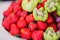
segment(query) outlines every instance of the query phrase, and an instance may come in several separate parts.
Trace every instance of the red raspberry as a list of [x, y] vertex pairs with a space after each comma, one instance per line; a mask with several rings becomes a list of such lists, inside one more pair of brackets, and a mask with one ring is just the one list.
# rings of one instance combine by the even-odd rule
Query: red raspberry
[[10, 17], [6, 17], [6, 19], [5, 17], [2, 23], [2, 24], [4, 27], [5, 28], [9, 31], [10, 30], [10, 26], [11, 22]]
[[30, 22], [34, 22], [33, 14], [29, 14], [31, 15], [26, 16], [26, 20], [29, 25]]
[[46, 27], [47, 29], [47, 24], [44, 22], [37, 22], [38, 26], [39, 29], [45, 31]]
[[43, 40], [43, 31], [39, 30], [37, 30], [33, 32], [32, 35], [32, 39], [35, 40]]
[[20, 15], [22, 15], [20, 16], [25, 18], [28, 14], [28, 12], [26, 11], [22, 11]]
[[22, 34], [20, 34], [22, 38], [29, 39], [31, 38], [31, 33], [28, 28], [22, 28], [20, 32]]
[[37, 28], [37, 24], [35, 23], [31, 23], [29, 24], [29, 28], [32, 32], [33, 31]]
[[19, 34], [19, 30], [15, 24], [12, 24], [11, 27], [10, 31], [11, 35], [13, 35], [14, 36]]
[[22, 17], [18, 20], [17, 25], [19, 28], [23, 28], [26, 27], [27, 24], [23, 17]]
[[49, 15], [47, 21], [48, 25], [49, 24], [53, 23], [53, 17]]

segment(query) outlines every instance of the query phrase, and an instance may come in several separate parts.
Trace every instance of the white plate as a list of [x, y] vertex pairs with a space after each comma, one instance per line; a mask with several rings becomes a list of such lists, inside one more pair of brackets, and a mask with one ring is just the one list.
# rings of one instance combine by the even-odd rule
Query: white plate
[[0, 40], [25, 40], [23, 39], [22, 39], [15, 37], [11, 35], [6, 31], [2, 25], [3, 13], [3, 11], [7, 9], [11, 3], [12, 2], [0, 2]]

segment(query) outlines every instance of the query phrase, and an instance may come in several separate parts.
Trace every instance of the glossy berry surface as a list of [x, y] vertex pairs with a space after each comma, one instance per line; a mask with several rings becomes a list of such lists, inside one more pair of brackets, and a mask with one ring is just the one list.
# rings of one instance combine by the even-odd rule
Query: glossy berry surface
[[3, 14], [4, 17], [2, 21], [2, 25], [11, 35], [22, 39], [19, 40], [23, 39], [22, 40], [24, 39], [27, 40], [60, 40], [59, 37], [60, 39], [60, 1], [58, 0], [17, 0], [11, 3], [11, 5], [7, 8], [8, 9], [4, 11]]

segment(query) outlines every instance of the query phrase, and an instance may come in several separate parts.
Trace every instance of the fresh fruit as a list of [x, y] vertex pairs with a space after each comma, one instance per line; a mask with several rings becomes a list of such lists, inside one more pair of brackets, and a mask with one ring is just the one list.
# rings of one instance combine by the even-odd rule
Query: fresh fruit
[[23, 28], [20, 30], [20, 34], [22, 38], [26, 39], [30, 39], [31, 37], [31, 33], [28, 28]]
[[37, 22], [38, 28], [39, 29], [45, 31], [47, 27], [47, 24], [44, 22]]
[[11, 5], [7, 8], [8, 9], [4, 11], [3, 14], [4, 17], [2, 23], [3, 27], [9, 32], [10, 32], [11, 35], [14, 36], [21, 38], [22, 38], [22, 40], [25, 40], [23, 39], [27, 40], [60, 40], [59, 37], [60, 39], [60, 0], [17, 0], [11, 3]]
[[49, 15], [47, 21], [48, 24], [54, 23], [52, 22], [54, 21], [52, 16]]
[[15, 14], [19, 19], [21, 15], [20, 15], [22, 11], [19, 11]]
[[30, 31], [34, 31], [37, 27], [37, 24], [35, 23], [30, 23], [28, 27], [29, 27]]
[[9, 15], [12, 23], [16, 23], [18, 21], [18, 17], [16, 15], [12, 14]]
[[22, 11], [22, 7], [20, 6], [15, 2], [13, 6], [13, 10], [15, 11], [12, 12], [17, 13], [19, 10]]
[[8, 11], [4, 11], [3, 14], [6, 18], [9, 14], [12, 14]]
[[18, 28], [23, 28], [27, 26], [26, 20], [22, 17], [21, 16], [17, 23]]
[[60, 16], [60, 4], [57, 8], [57, 15]]
[[54, 12], [55, 11], [57, 6], [58, 6], [58, 4], [55, 0], [51, 1], [53, 0], [48, 0], [45, 4], [45, 10], [47, 10], [49, 12]]
[[28, 12], [26, 11], [22, 11], [20, 15], [20, 16], [25, 18], [28, 14]]
[[39, 4], [40, 3], [44, 2], [44, 0], [39, 0]]
[[27, 11], [30, 12], [34, 11], [33, 10], [37, 5], [39, 0], [29, 0], [31, 1], [27, 0], [23, 0], [22, 3], [22, 8]]
[[59, 31], [58, 29], [57, 34], [60, 39], [60, 30]]
[[41, 21], [45, 22], [47, 20], [48, 16], [48, 14], [46, 10], [45, 11], [43, 7], [42, 7], [38, 9], [36, 7], [33, 11], [33, 14], [35, 21]]
[[15, 36], [19, 34], [19, 30], [17, 26], [15, 25], [17, 24], [11, 24], [11, 28], [10, 31], [11, 35]]
[[41, 4], [38, 4], [37, 7], [38, 10], [41, 6]]
[[44, 40], [58, 40], [58, 38], [59, 38], [57, 33], [55, 33], [53, 28], [52, 27], [48, 27], [45, 32], [44, 35]]
[[23, 0], [16, 0], [19, 5], [21, 5]]
[[47, 1], [48, 0], [42, 0], [41, 4], [40, 2], [41, 7], [45, 7], [44, 6]]
[[53, 23], [52, 22], [51, 27], [53, 27], [54, 31], [57, 32], [57, 27], [55, 23]]
[[57, 0], [58, 4], [60, 4], [60, 0]]
[[35, 40], [43, 40], [43, 34], [44, 34], [42, 30], [37, 30], [33, 32], [32, 35], [32, 39]]
[[34, 20], [33, 14], [29, 14], [31, 15], [26, 16], [26, 20], [28, 24], [35, 21]]
[[11, 6], [7, 9], [11, 14], [13, 11], [13, 6], [10, 5]]
[[10, 17], [6, 17], [6, 19], [5, 17], [2, 23], [2, 24], [4, 27], [5, 28], [8, 30], [10, 30], [11, 20], [10, 22]]
[[3, 12], [3, 14], [5, 17], [9, 16], [9, 13], [10, 15], [13, 11], [13, 7], [11, 5], [7, 10]]

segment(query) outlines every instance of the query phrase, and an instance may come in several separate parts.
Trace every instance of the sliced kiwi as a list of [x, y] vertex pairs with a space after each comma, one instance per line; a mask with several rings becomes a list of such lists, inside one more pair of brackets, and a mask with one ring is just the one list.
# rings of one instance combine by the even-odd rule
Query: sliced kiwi
[[37, 21], [41, 21], [45, 22], [47, 20], [48, 16], [48, 12], [46, 10], [45, 11], [43, 7], [42, 7], [38, 9], [36, 7], [33, 11], [34, 19]]
[[55, 1], [59, 3], [57, 4], [60, 4], [60, 0], [56, 0]]
[[45, 0], [39, 0], [39, 3], [41, 3]]
[[58, 3], [57, 2], [53, 0], [50, 0], [46, 2], [44, 8], [45, 6], [45, 10], [47, 10], [49, 12], [54, 12], [55, 11], [57, 6], [58, 6]]
[[60, 4], [57, 8], [57, 15], [60, 16]]
[[23, 0], [22, 3], [22, 8], [27, 11], [30, 12], [34, 11], [33, 10], [37, 5], [39, 1], [40, 0], [33, 0], [27, 1], [29, 0]]
[[52, 27], [48, 27], [45, 32], [44, 35], [44, 39], [47, 40], [58, 40], [59, 37], [58, 36]]

